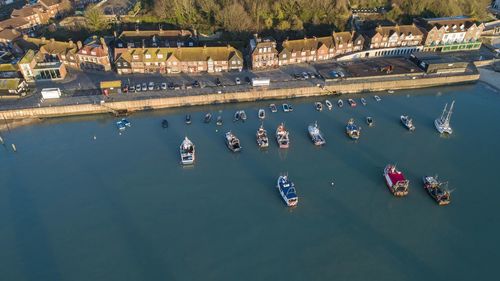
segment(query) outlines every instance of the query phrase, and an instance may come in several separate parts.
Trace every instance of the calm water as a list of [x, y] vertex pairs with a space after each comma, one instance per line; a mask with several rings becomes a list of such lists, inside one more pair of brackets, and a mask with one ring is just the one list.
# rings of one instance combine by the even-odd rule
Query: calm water
[[[41, 124], [19, 128], [3, 134], [4, 140], [17, 144], [18, 152], [14, 154], [8, 146], [0, 149], [0, 280], [343, 280], [494, 280], [494, 269], [500, 259], [500, 191], [497, 179], [500, 135], [497, 123], [500, 118], [500, 93], [481, 84], [465, 86], [399, 92], [376, 103], [371, 95], [367, 96], [368, 105], [315, 112], [312, 99], [293, 100], [294, 113], [268, 113], [264, 124], [271, 136], [279, 122], [284, 121], [291, 132], [291, 149], [279, 151], [273, 137], [269, 150], [261, 151], [256, 147], [255, 132], [260, 123], [256, 116], [258, 107], [267, 107], [267, 103], [251, 103], [142, 113], [131, 116], [132, 127], [120, 136], [114, 125], [116, 119], [105, 116], [50, 120]], [[402, 199], [394, 198], [386, 188], [381, 174], [384, 164], [396, 162], [411, 181], [410, 194]], [[451, 206], [439, 207], [422, 188], [421, 176], [438, 174], [454, 189]], [[274, 185], [280, 172], [287, 172], [295, 183], [300, 197], [299, 206], [293, 209], [286, 208]], [[450, 138], [440, 137], [432, 124], [445, 104], [453, 99], [457, 101], [452, 123], [455, 133]], [[188, 168], [179, 166], [178, 146], [186, 134], [198, 148], [196, 166]], [[307, 125], [317, 120], [327, 140], [327, 146], [315, 148], [307, 136]], [[238, 154], [230, 153], [224, 144], [223, 133], [230, 129], [241, 139], [243, 151]], [[354, 143], [345, 136], [344, 127], [351, 116], [363, 127], [360, 140]], [[225, 122], [223, 128], [201, 122], [206, 111], [221, 112]], [[399, 116], [405, 113], [415, 118], [416, 132], [410, 133], [399, 123]], [[230, 122], [236, 109], [245, 109], [249, 117], [246, 123]], [[187, 126], [183, 123], [186, 109], [192, 114], [194, 124]], [[366, 115], [374, 116], [375, 126], [369, 129], [363, 121]], [[160, 123], [163, 118], [168, 118], [171, 127], [162, 130]]]

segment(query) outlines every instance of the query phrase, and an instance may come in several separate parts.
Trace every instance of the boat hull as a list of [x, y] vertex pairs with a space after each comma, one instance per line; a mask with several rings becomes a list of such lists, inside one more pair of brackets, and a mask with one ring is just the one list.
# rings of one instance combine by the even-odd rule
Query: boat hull
[[[390, 174], [389, 173], [387, 165], [386, 167], [383, 174], [387, 186], [389, 190], [394, 196], [399, 197], [403, 197], [407, 195], [408, 195], [409, 191], [408, 184], [409, 186], [409, 181], [405, 180], [401, 172], [399, 175], [400, 179], [392, 179]], [[403, 187], [403, 190], [399, 189], [399, 187]]]
[[437, 119], [435, 119], [434, 123], [436, 128], [439, 133], [444, 134], [452, 134], [453, 132], [452, 128], [448, 126], [443, 125], [440, 120], [439, 118]]

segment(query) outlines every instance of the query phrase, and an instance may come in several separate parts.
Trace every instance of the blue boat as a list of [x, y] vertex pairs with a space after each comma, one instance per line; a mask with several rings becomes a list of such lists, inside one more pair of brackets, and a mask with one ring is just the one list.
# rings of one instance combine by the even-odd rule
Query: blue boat
[[124, 131], [126, 129], [126, 125], [122, 122], [124, 121], [118, 121], [117, 120], [116, 125], [119, 130], [120, 131]]
[[355, 140], [359, 139], [360, 133], [360, 128], [358, 128], [354, 122], [354, 119], [351, 118], [346, 126], [346, 132], [349, 137], [354, 140]]
[[298, 197], [296, 193], [296, 191], [294, 187], [294, 182], [290, 181], [287, 175], [280, 175], [277, 182], [277, 187], [280, 193], [280, 194], [285, 202], [289, 207], [296, 206], [298, 202]]
[[122, 119], [121, 121], [123, 125], [125, 125], [127, 127], [131, 127], [131, 123], [126, 119]]

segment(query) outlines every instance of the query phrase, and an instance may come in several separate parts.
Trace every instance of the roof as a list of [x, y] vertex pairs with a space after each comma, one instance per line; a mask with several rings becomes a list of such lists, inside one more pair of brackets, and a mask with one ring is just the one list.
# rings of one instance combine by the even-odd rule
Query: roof
[[29, 24], [29, 22], [23, 17], [17, 17], [15, 18], [10, 18], [3, 21], [0, 21], [0, 29], [4, 29], [11, 28], [15, 29]]
[[121, 80], [117, 80], [113, 81], [101, 81], [100, 83], [100, 87], [101, 89], [110, 88], [121, 88]]
[[309, 50], [314, 50], [318, 49], [321, 45], [326, 45], [327, 48], [333, 48], [334, 43], [332, 38], [333, 37], [329, 36], [327, 37], [311, 38], [307, 38], [296, 40], [285, 40], [282, 44], [282, 48], [290, 52], [304, 51]]
[[0, 90], [17, 90], [19, 86], [19, 85], [22, 81], [20, 78], [3, 78], [5, 79], [0, 79]]
[[372, 37], [378, 33], [384, 37], [389, 37], [393, 35], [395, 33], [399, 36], [403, 35], [402, 34], [406, 36], [411, 35], [417, 36], [422, 35], [423, 35], [422, 31], [415, 25], [414, 24], [410, 25], [406, 25], [384, 26], [379, 26], [367, 34], [371, 37]]
[[21, 33], [20, 33], [14, 29], [5, 29], [0, 31], [0, 39], [6, 40], [8, 41], [12, 41], [17, 38], [21, 36]]
[[[427, 30], [430, 30], [435, 27], [439, 29], [439, 28], [444, 27], [451, 27], [455, 26], [459, 27], [464, 24], [464, 28], [469, 28], [475, 24], [477, 24], [476, 23], [475, 19], [469, 17], [463, 16], [458, 16], [456, 17], [433, 18], [426, 18], [418, 19], [416, 22]], [[450, 30], [451, 32], [454, 30]]]
[[40, 3], [46, 6], [50, 6], [59, 4], [62, 2], [59, 0], [39, 0]]
[[19, 9], [14, 9], [11, 14], [11, 17], [25, 17], [33, 15], [38, 13], [38, 11], [44, 8], [40, 5], [27, 5]]
[[352, 42], [353, 37], [353, 33], [349, 32], [334, 32], [332, 36], [334, 40], [336, 46], [340, 44], [342, 44]]
[[12, 64], [8, 63], [4, 64], [0, 64], [0, 72], [17, 72], [18, 70], [17, 65]]
[[162, 38], [165, 37], [171, 37], [169, 38], [177, 37], [175, 38], [182, 37], [191, 37], [193, 34], [188, 30], [136, 30], [132, 31], [124, 31], [117, 37], [121, 39], [143, 37], [148, 37], [157, 36]]
[[[225, 47], [202, 47], [158, 48], [119, 48], [115, 49], [115, 59], [121, 58], [128, 61], [132, 61], [132, 55], [139, 55], [139, 61], [164, 61], [173, 56], [181, 61], [206, 61], [209, 59], [216, 61], [227, 61], [236, 56], [242, 60], [243, 58], [241, 52], [234, 48], [229, 46]], [[158, 54], [162, 54], [164, 56], [159, 60], [157, 56]], [[146, 54], [150, 54], [152, 58], [146, 59]]]
[[35, 50], [39, 50], [46, 53], [64, 55], [71, 53], [76, 53], [77, 49], [77, 45], [71, 42], [56, 41], [52, 39], [48, 40], [43, 38], [37, 38], [25, 37], [17, 41], [18, 46], [24, 50], [28, 49]]
[[30, 49], [26, 53], [21, 59], [19, 62], [19, 64], [29, 63], [34, 59], [35, 55], [35, 51]]
[[[105, 40], [103, 39], [100, 40], [97, 36], [95, 36], [86, 40], [86, 44], [79, 51], [78, 49], [78, 54], [87, 55], [99, 57], [103, 57], [108, 56], [108, 51], [106, 46], [106, 48], [104, 47], [102, 42]], [[93, 55], [92, 52], [96, 52]], [[87, 52], [84, 54], [83, 51]]]

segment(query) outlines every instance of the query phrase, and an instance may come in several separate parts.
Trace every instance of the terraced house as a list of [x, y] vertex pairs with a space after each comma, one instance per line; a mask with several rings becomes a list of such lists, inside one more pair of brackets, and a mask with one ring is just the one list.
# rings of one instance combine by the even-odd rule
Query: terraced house
[[423, 38], [423, 32], [414, 24], [410, 25], [380, 26], [372, 30], [365, 32], [365, 46], [367, 50], [376, 50], [370, 53], [374, 56], [382, 56], [401, 55], [408, 54], [415, 51], [420, 50]]
[[[105, 42], [104, 38], [98, 38], [97, 35], [89, 38], [85, 42], [84, 46], [78, 45], [78, 49], [77, 56], [79, 63], [79, 67], [83, 70], [106, 71], [111, 71], [110, 54], [107, 43]], [[77, 44], [81, 44], [79, 41]]]
[[466, 50], [479, 49], [481, 45], [480, 37], [482, 32], [485, 27], [483, 23], [476, 23], [474, 19], [463, 16], [456, 17], [436, 18], [420, 18], [415, 20], [415, 21], [424, 33], [424, 51], [440, 51], [445, 52], [449, 51]]
[[188, 73], [211, 72], [218, 72], [235, 70], [241, 71], [243, 67], [243, 57], [240, 51], [230, 46], [222, 47], [205, 47], [188, 47], [166, 48], [119, 48], [115, 49], [115, 64], [118, 74], [143, 73]]
[[250, 51], [251, 65], [252, 69], [256, 70], [261, 69], [274, 68], [279, 66], [279, 61], [276, 41], [272, 38], [260, 38], [255, 35], [250, 41]]

